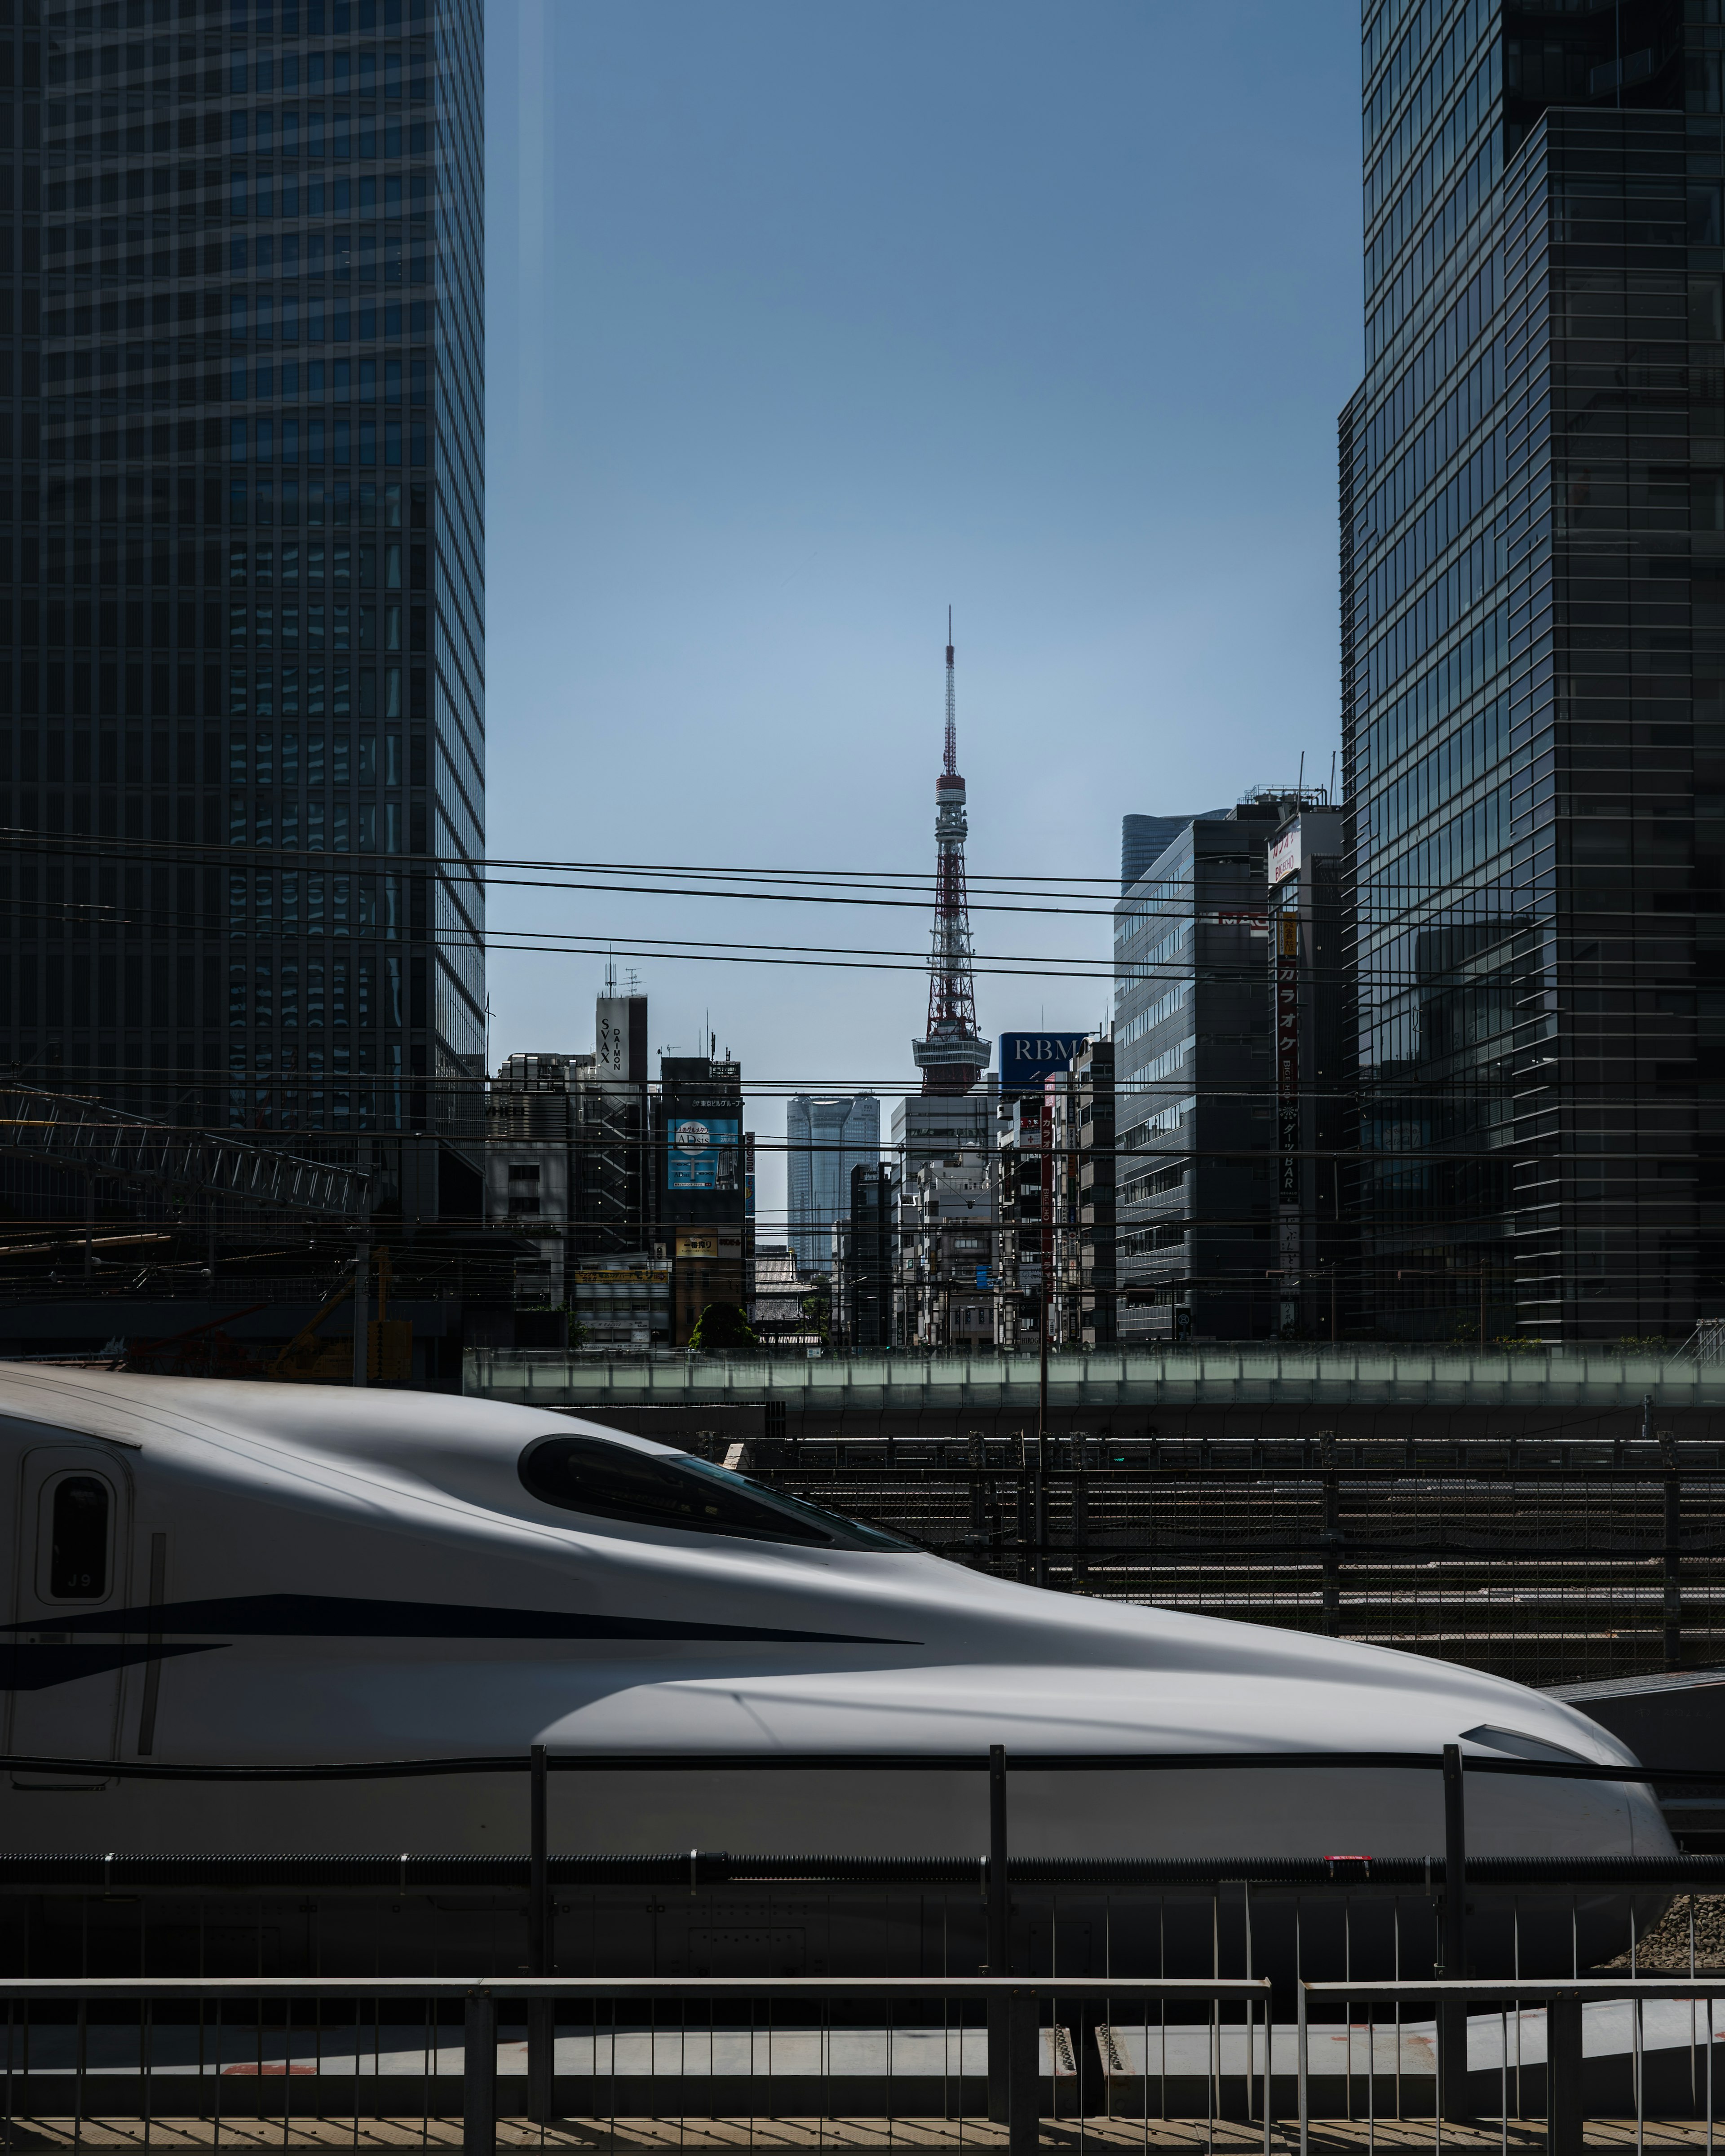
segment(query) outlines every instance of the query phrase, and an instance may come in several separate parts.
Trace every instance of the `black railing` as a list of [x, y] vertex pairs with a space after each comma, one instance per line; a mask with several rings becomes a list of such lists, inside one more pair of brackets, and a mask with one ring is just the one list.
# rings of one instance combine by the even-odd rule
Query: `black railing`
[[[564, 1993], [566, 1980], [551, 1976], [555, 1912], [548, 1836], [549, 1774], [677, 1772], [985, 1773], [988, 1779], [988, 1851], [975, 1869], [986, 1914], [988, 1997], [989, 2075], [995, 2115], [1001, 2117], [1013, 2043], [1008, 1990], [1010, 1925], [1009, 1773], [1432, 1770], [1442, 1777], [1445, 1840], [1442, 1860], [1424, 1860], [1424, 1878], [1440, 1914], [1439, 1979], [1468, 1974], [1465, 1781], [1468, 1774], [1623, 1784], [1714, 1784], [1725, 1774], [1706, 1769], [1481, 1758], [1451, 1743], [1435, 1752], [1339, 1750], [1266, 1753], [1011, 1753], [998, 1744], [984, 1753], [559, 1753], [536, 1744], [526, 1753], [290, 1765], [88, 1760], [18, 1755], [0, 1756], [0, 1768], [15, 1773], [67, 1773], [110, 1779], [243, 1784], [317, 1783], [517, 1773], [529, 1775], [528, 1975]], [[1460, 1994], [1440, 1994], [1437, 2034], [1440, 2102], [1446, 2116], [1463, 2116], [1466, 2050], [1466, 2004]], [[551, 2116], [554, 2030], [550, 2008], [542, 2003], [529, 2015], [526, 2060], [531, 2117]], [[1585, 1866], [1588, 1885], [1700, 1884], [1722, 1876], [1703, 1860], [1688, 1859], [1656, 1880], [1634, 1860], [1597, 1860]], [[670, 1866], [696, 1887], [716, 1859], [691, 1850], [685, 1858], [564, 1860], [590, 1864]], [[1065, 1860], [1072, 1881], [1098, 1863], [1115, 1877], [1133, 1860]], [[1575, 1883], [1582, 1876], [1574, 1862], [1558, 1861], [1544, 1876]], [[1526, 1860], [1497, 1860], [1492, 1868], [1529, 1879]], [[42, 1866], [92, 1859], [12, 1858], [42, 1876]], [[1358, 1883], [1353, 1866], [1374, 1860], [1337, 1858], [1347, 1884]], [[1409, 1862], [1390, 1860], [1378, 1876], [1385, 1883]], [[916, 1864], [908, 1860], [839, 1860], [854, 1863]], [[103, 1859], [109, 1891], [115, 1858]], [[410, 1858], [399, 1859], [403, 1889]]]
[[[55, 2146], [85, 2139], [85, 2126], [134, 2119], [182, 2132], [197, 2121], [244, 2127], [280, 2119], [284, 2143], [297, 2119], [387, 2118], [423, 2140], [434, 2117], [459, 2116], [465, 2156], [496, 2156], [499, 2119], [574, 2118], [602, 2128], [631, 2112], [726, 2117], [733, 2146], [743, 2123], [788, 2112], [822, 2118], [869, 2109], [901, 2118], [988, 2114], [1005, 2126], [1008, 2156], [1033, 2156], [1062, 2078], [1095, 2087], [1058, 2015], [1076, 2010], [1088, 2027], [1220, 2028], [1224, 2009], [1238, 2010], [1248, 2051], [1244, 2106], [1271, 2150], [1274, 2092], [1249, 2061], [1270, 2056], [1270, 1984], [1254, 1979], [779, 1978], [227, 1979], [0, 1979], [0, 2056], [8, 2145], [17, 2145], [18, 2122], [53, 2121]], [[1215, 2044], [1209, 2061], [1177, 2092], [1182, 2115], [1216, 2121], [1229, 2103]], [[500, 2007], [526, 2023], [528, 2039], [500, 2073]], [[903, 2058], [918, 2038], [933, 2038], [933, 2071]], [[988, 2017], [985, 2071], [977, 2056], [977, 2009]], [[557, 2009], [580, 2018], [559, 2028]]]
[[[641, 2148], [640, 2122], [712, 2118], [726, 2146], [783, 2148], [830, 2119], [846, 2122], [838, 2146], [891, 2145], [896, 2121], [927, 2146], [925, 2121], [989, 2116], [1004, 2125], [1006, 2156], [1033, 2156], [1049, 2116], [1070, 2119], [1056, 2145], [1084, 2148], [1085, 2121], [1107, 2112], [1115, 2146], [1124, 2119], [1197, 2123], [1250, 2123], [1266, 2153], [1277, 2124], [1297, 2128], [1302, 2156], [1313, 2124], [1328, 2119], [1369, 2150], [1377, 2123], [1396, 2121], [1395, 2145], [1414, 2146], [1409, 2124], [1426, 2120], [1434, 2153], [1458, 2120], [1489, 2129], [1469, 2144], [1508, 2146], [1511, 2118], [1543, 2120], [1550, 2156], [1583, 2156], [1585, 2121], [1611, 2115], [1621, 2146], [1656, 2118], [1704, 2120], [1711, 2149], [1724, 1978], [1302, 1984], [1293, 2021], [1276, 2020], [1270, 1982], [1251, 1978], [394, 1978], [0, 1979], [0, 2092], [7, 2146], [246, 2145], [330, 2146], [333, 2138], [449, 2145], [433, 2123], [458, 2119], [465, 2156], [497, 2156], [502, 2122], [568, 2123], [556, 2140], [594, 2149]], [[1409, 2017], [1436, 2006], [1440, 2041], [1448, 2007], [1461, 2008], [1461, 2067], [1447, 2093], [1434, 2077], [1430, 2022]], [[534, 2028], [548, 2034], [543, 2081], [532, 2071]]]

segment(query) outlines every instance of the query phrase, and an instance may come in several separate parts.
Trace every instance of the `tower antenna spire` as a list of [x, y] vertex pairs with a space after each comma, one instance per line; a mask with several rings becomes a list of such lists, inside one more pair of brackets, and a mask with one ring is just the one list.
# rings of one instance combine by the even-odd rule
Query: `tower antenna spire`
[[973, 1091], [988, 1064], [993, 1044], [978, 1037], [965, 861], [968, 825], [965, 784], [957, 766], [955, 653], [949, 605], [946, 667], [945, 734], [942, 767], [936, 785], [937, 876], [927, 1036], [912, 1045], [925, 1095], [960, 1096]]
[[942, 773], [948, 776], [957, 776], [956, 745], [955, 654], [952, 639], [952, 609], [948, 606], [948, 636], [946, 649], [946, 717]]

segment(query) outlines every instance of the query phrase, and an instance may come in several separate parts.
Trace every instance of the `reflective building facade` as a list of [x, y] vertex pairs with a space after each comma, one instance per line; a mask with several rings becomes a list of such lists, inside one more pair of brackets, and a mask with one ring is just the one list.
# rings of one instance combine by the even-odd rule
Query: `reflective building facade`
[[1277, 1317], [1271, 1174], [1274, 1132], [1266, 850], [1289, 803], [1267, 794], [1240, 803], [1221, 816], [1191, 818], [1115, 906], [1112, 1065], [1117, 1156], [1113, 1249], [1117, 1335], [1121, 1344], [1266, 1337]]
[[[0, 22], [13, 90], [0, 102], [5, 218], [0, 221], [0, 578], [9, 630], [0, 668], [0, 797], [9, 931], [0, 963], [0, 1059], [173, 1121], [291, 1134], [302, 1148], [427, 1131], [459, 1140], [480, 1128], [484, 994], [477, 868], [483, 858], [482, 0], [11, 0]], [[439, 1147], [377, 1148], [380, 1203], [433, 1214], [451, 1178]]]
[[850, 1217], [852, 1172], [855, 1168], [878, 1166], [880, 1151], [880, 1108], [875, 1096], [795, 1095], [787, 1103], [788, 1238], [799, 1271], [809, 1274], [829, 1270], [832, 1224]]
[[1725, 1014], [1725, 439], [1719, 10], [1664, 0], [1542, 8], [1385, 0], [1363, 15], [1366, 378], [1341, 419], [1343, 754], [1352, 834], [1361, 1254], [1359, 1317], [1378, 1331], [1450, 1339], [1477, 1332], [1482, 1272], [1486, 1332], [1551, 1340], [1681, 1334], [1725, 1306], [1725, 1102], [1711, 1081]]

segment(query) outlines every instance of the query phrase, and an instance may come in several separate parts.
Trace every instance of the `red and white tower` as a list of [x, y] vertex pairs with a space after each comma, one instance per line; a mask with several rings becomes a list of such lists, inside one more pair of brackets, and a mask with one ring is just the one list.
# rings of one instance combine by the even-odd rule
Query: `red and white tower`
[[949, 608], [949, 640], [946, 649], [946, 726], [942, 768], [936, 786], [937, 865], [927, 1038], [913, 1043], [913, 1055], [922, 1073], [924, 1096], [960, 1096], [973, 1091], [989, 1064], [993, 1043], [978, 1036], [973, 952], [968, 918], [964, 849], [968, 833], [965, 782], [956, 768], [955, 656]]

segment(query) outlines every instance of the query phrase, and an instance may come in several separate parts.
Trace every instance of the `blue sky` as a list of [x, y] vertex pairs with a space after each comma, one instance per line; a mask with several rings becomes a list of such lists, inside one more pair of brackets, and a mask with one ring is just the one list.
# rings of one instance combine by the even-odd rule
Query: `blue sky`
[[[492, 0], [488, 64], [488, 827], [493, 856], [768, 867], [930, 869], [947, 604], [956, 609], [961, 767], [969, 784], [973, 872], [1108, 877], [1117, 870], [1120, 814], [1206, 807], [1260, 783], [1329, 777], [1337, 710], [1335, 420], [1360, 371], [1358, 12], [1337, 1], [1020, 6], [1016, 0]], [[915, 972], [829, 972], [638, 958], [657, 1046], [694, 1052], [706, 1020], [764, 1085], [904, 1090], [927, 993]], [[922, 949], [920, 913], [499, 891], [492, 927]], [[493, 952], [490, 1050], [588, 1050], [603, 959]], [[981, 1028], [1093, 1022], [1107, 1000], [1097, 981], [1016, 984], [978, 981]], [[1101, 915], [1044, 925], [978, 921], [978, 947], [1103, 957]], [[762, 1229], [783, 1214], [783, 1173], [762, 1161]], [[762, 1134], [783, 1133], [783, 1102], [763, 1090], [750, 1118]]]

